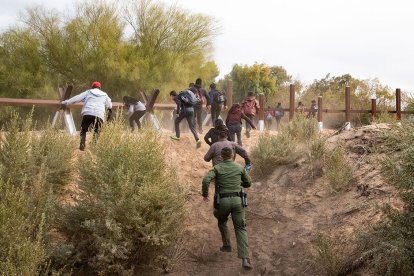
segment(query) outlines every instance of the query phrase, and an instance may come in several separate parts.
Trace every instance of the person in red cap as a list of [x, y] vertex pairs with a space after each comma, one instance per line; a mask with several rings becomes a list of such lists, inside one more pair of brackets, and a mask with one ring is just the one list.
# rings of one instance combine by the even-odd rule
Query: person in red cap
[[108, 118], [110, 118], [112, 111], [112, 103], [110, 98], [107, 93], [101, 90], [101, 85], [99, 81], [94, 81], [91, 86], [91, 89], [85, 91], [80, 94], [73, 97], [67, 100], [61, 102], [62, 108], [64, 108], [69, 105], [79, 102], [84, 102], [84, 104], [81, 112], [82, 118], [80, 136], [80, 144], [79, 148], [82, 152], [85, 148], [86, 140], [86, 133], [91, 125], [93, 125], [94, 133], [94, 140], [96, 140], [98, 136], [100, 128], [104, 122], [106, 109], [108, 109]]

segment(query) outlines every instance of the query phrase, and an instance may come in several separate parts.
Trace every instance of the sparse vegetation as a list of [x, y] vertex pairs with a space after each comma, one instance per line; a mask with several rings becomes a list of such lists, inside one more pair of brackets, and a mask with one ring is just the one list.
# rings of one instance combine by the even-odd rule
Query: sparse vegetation
[[307, 156], [308, 162], [311, 166], [311, 170], [312, 178], [318, 177], [322, 176], [323, 172], [323, 168], [325, 164], [325, 156], [327, 151], [325, 141], [326, 143], [326, 139], [320, 135], [319, 135], [309, 140], [307, 144]]
[[78, 184], [81, 191], [75, 205], [66, 206], [60, 230], [69, 239], [67, 244], [61, 245], [69, 250], [67, 263], [72, 263], [76, 266], [81, 266], [99, 274], [133, 274], [136, 267], [143, 264], [152, 264], [164, 254], [164, 250], [173, 245], [175, 241], [181, 232], [184, 213], [185, 198], [183, 189], [179, 186], [175, 173], [166, 166], [164, 147], [160, 142], [158, 134], [150, 129], [145, 129], [138, 134], [124, 131], [126, 125], [118, 117], [115, 122], [105, 125], [96, 144], [90, 146], [90, 153], [85, 155], [79, 160], [78, 169], [80, 178]]
[[292, 121], [287, 124], [283, 130], [283, 131], [287, 131], [291, 137], [292, 137], [297, 141], [303, 143], [308, 141], [318, 136], [319, 135], [318, 124], [317, 120], [314, 118], [308, 119], [303, 116], [300, 113], [299, 115], [295, 115]]
[[337, 239], [330, 237], [326, 234], [318, 233], [313, 243], [313, 247], [316, 251], [315, 265], [320, 273], [320, 275], [327, 275], [331, 276], [336, 275], [345, 275], [344, 273], [346, 269], [345, 262], [343, 259], [342, 251], [343, 246]]
[[283, 127], [277, 136], [267, 135], [260, 136], [257, 146], [252, 151], [251, 155], [254, 165], [254, 173], [260, 176], [265, 172], [269, 172], [275, 168], [275, 166], [293, 163], [306, 153], [308, 162], [312, 167], [312, 171], [315, 175], [322, 172], [321, 171], [323, 164], [323, 156], [325, 152], [325, 140], [319, 135], [317, 121], [314, 119], [307, 119], [302, 116], [295, 116], [294, 120], [293, 120]]
[[[29, 275], [46, 274], [48, 269], [48, 247], [49, 231], [53, 226], [52, 222], [57, 201], [57, 196], [52, 191], [56, 189], [54, 183], [60, 183], [60, 186], [64, 182], [56, 169], [56, 163], [62, 164], [70, 159], [71, 151], [62, 151], [61, 144], [70, 145], [70, 137], [66, 136], [59, 141], [54, 141], [58, 134], [53, 134], [56, 130], [49, 129], [46, 135], [32, 133], [32, 120], [30, 116], [22, 120], [17, 113], [12, 113], [10, 122], [4, 128], [5, 132], [0, 144], [1, 149], [0, 160], [0, 249], [0, 270], [7, 275]], [[39, 145], [47, 145], [49, 151], [41, 150]], [[71, 165], [67, 164], [67, 169], [70, 170]]]
[[327, 154], [327, 158], [325, 166], [325, 175], [329, 185], [330, 191], [333, 193], [337, 193], [343, 189], [349, 182], [352, 176], [352, 169], [350, 165], [346, 159], [346, 153], [345, 149], [343, 145], [339, 145], [333, 150]]
[[373, 123], [395, 123], [397, 122], [397, 118], [396, 118], [395, 114], [390, 113], [386, 112], [379, 112], [376, 117], [373, 121]]
[[292, 136], [287, 132], [282, 132], [276, 136], [270, 135], [264, 135], [260, 137], [257, 145], [252, 151], [251, 155], [252, 161], [254, 165], [254, 173], [259, 176], [263, 176], [264, 172], [268, 172], [275, 168], [275, 166], [280, 165], [287, 164], [291, 163], [298, 158], [298, 154], [296, 150], [296, 144], [292, 142]]
[[364, 244], [365, 251], [375, 251], [369, 264], [377, 273], [389, 275], [412, 275], [414, 271], [414, 194], [413, 190], [414, 184], [414, 176], [413, 172], [414, 164], [414, 148], [413, 144], [414, 138], [414, 125], [411, 123], [406, 123], [401, 127], [394, 128], [389, 137], [390, 148], [398, 149], [393, 154], [389, 154], [383, 163], [383, 175], [400, 190], [401, 198], [405, 205], [404, 210], [396, 210], [388, 205], [386, 209], [388, 220], [383, 225], [372, 230], [369, 234], [370, 240], [374, 242]]

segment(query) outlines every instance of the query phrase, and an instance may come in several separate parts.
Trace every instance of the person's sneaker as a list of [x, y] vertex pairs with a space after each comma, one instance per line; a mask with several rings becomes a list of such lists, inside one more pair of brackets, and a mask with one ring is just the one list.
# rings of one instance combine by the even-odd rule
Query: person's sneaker
[[79, 147], [79, 150], [84, 151], [85, 149], [85, 145], [81, 144]]
[[242, 258], [242, 267], [246, 270], [251, 270], [252, 268], [252, 264], [251, 266], [250, 259], [248, 258]]
[[225, 252], [232, 252], [232, 247], [230, 246], [222, 246], [220, 249], [220, 251]]
[[200, 148], [201, 146], [201, 140], [197, 140], [196, 143], [196, 148]]
[[175, 136], [171, 136], [169, 137], [173, 140], [179, 141], [181, 139], [179, 137]]
[[250, 132], [246, 132], [246, 137], [249, 138], [250, 138]]
[[201, 135], [203, 132], [203, 131], [202, 127], [200, 127], [199, 126], [198, 131]]

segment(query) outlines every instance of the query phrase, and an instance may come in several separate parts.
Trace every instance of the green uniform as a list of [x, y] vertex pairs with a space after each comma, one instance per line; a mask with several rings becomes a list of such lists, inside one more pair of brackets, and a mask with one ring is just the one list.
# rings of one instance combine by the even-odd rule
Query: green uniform
[[[228, 215], [231, 214], [236, 236], [238, 256], [240, 258], [249, 258], [248, 240], [245, 219], [245, 213], [240, 196], [234, 195], [236, 196], [224, 197], [220, 197], [219, 208], [214, 210], [214, 215], [218, 221], [218, 225], [222, 238], [223, 246], [230, 246], [230, 239], [227, 226]], [[236, 193], [241, 191], [241, 186], [246, 188], [251, 186], [251, 179], [243, 167], [231, 160], [225, 160], [214, 166], [203, 179], [202, 192], [203, 197], [208, 197], [208, 185], [214, 178], [217, 186], [215, 191], [222, 195]]]

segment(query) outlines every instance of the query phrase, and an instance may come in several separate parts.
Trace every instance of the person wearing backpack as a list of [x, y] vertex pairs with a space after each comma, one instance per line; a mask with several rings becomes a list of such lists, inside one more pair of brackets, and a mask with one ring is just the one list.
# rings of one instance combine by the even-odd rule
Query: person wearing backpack
[[272, 108], [269, 106], [268, 106], [266, 111], [264, 115], [265, 121], [265, 126], [267, 130], [271, 130], [272, 122], [274, 115], [274, 111], [270, 109]]
[[197, 148], [201, 147], [201, 142], [195, 129], [194, 122], [194, 105], [198, 102], [194, 93], [195, 89], [194, 87], [185, 90], [180, 92], [174, 99], [177, 105], [176, 109], [177, 111], [178, 117], [176, 117], [174, 122], [176, 135], [171, 137], [171, 139], [179, 141], [180, 139], [180, 122], [184, 119], [186, 119], [189, 127], [196, 141], [196, 146]]
[[282, 107], [280, 101], [276, 106], [274, 114], [275, 112], [276, 126], [278, 132], [280, 127], [280, 122], [282, 118], [284, 115], [284, 108]]
[[318, 111], [318, 107], [315, 100], [312, 100], [311, 103], [311, 107], [310, 105], [309, 111], [306, 117], [306, 118], [310, 119], [308, 118], [315, 118]]
[[91, 125], [93, 126], [94, 134], [94, 142], [98, 138], [99, 132], [102, 125], [105, 119], [105, 113], [107, 108], [108, 112], [108, 121], [111, 117], [112, 111], [112, 103], [110, 98], [107, 93], [101, 90], [101, 83], [97, 81], [94, 81], [91, 86], [91, 89], [85, 91], [80, 94], [61, 102], [61, 108], [65, 108], [69, 105], [80, 102], [84, 102], [84, 104], [81, 112], [82, 118], [80, 136], [80, 143], [79, 150], [84, 151], [86, 143], [86, 133]]
[[217, 90], [216, 88], [216, 84], [212, 83], [210, 86], [211, 89], [209, 93], [210, 98], [211, 102], [211, 117], [213, 125], [215, 121], [215, 120], [219, 118], [221, 113], [222, 109], [226, 110], [227, 108], [227, 101], [226, 97], [223, 92]]
[[201, 78], [197, 78], [195, 82], [194, 87], [196, 89], [195, 94], [198, 100], [198, 101], [194, 106], [194, 120], [197, 124], [199, 133], [202, 133], [203, 131], [202, 125], [203, 121], [202, 115], [203, 113], [203, 107], [204, 103], [206, 105], [206, 109], [209, 110], [210, 108], [210, 98], [207, 92], [203, 87], [202, 89], [202, 80]]
[[[256, 114], [257, 114], [258, 110], [260, 107], [259, 103], [256, 99], [254, 95], [254, 92], [249, 92], [246, 98], [243, 100], [242, 105], [242, 109], [244, 114], [253, 122], [254, 122]], [[246, 122], [246, 135], [249, 139], [250, 135], [250, 132], [251, 128], [247, 121]]]
[[235, 141], [235, 136], [237, 136], [237, 142], [241, 147], [242, 145], [241, 135], [242, 127], [242, 123], [241, 119], [243, 119], [247, 122], [245, 123], [248, 124], [254, 129], [256, 129], [255, 125], [253, 123], [242, 111], [240, 104], [236, 103], [235, 102], [230, 109], [226, 118], [226, 125], [229, 129], [230, 137], [232, 141]]
[[128, 96], [124, 96], [123, 99], [124, 105], [127, 109], [127, 115], [131, 129], [132, 133], [134, 130], [134, 121], [137, 125], [139, 130], [140, 128], [141, 130], [141, 125], [140, 120], [144, 115], [146, 111], [146, 109], [145, 104], [138, 100], [132, 97]]

